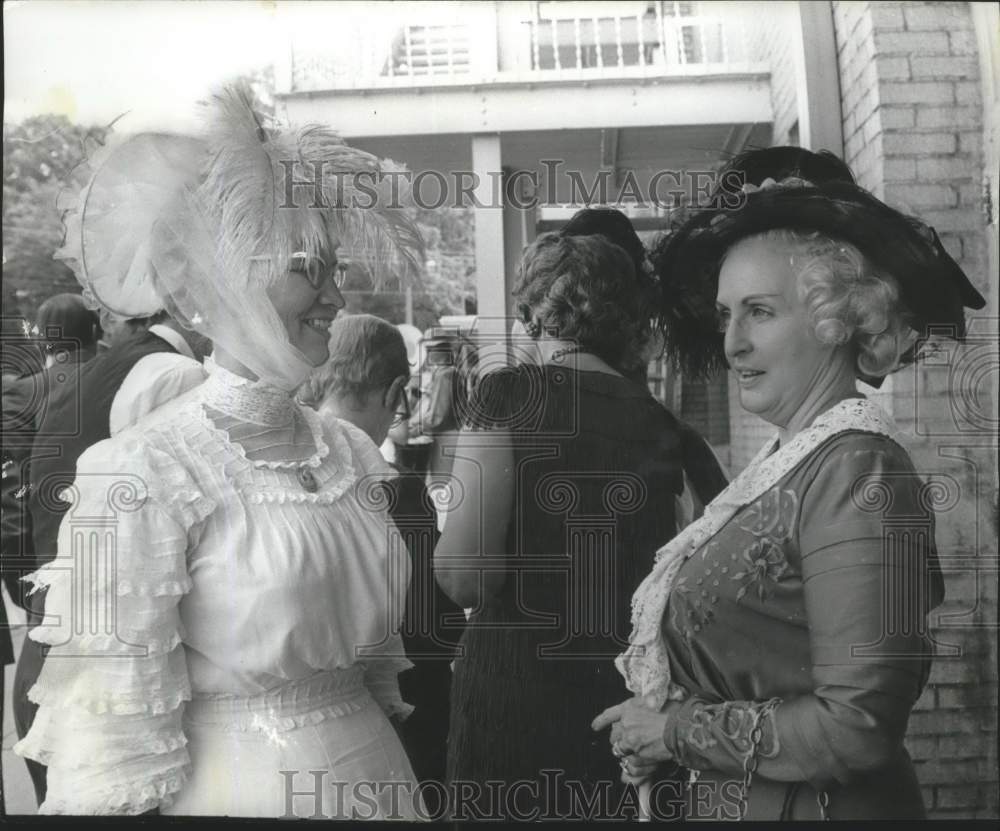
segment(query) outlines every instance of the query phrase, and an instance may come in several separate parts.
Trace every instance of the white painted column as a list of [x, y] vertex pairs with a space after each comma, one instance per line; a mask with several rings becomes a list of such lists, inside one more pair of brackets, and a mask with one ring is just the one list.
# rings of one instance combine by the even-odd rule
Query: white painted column
[[472, 136], [472, 169], [480, 179], [476, 195], [478, 200], [484, 207], [475, 208], [475, 252], [478, 328], [484, 334], [502, 334], [505, 330], [507, 308], [504, 241], [504, 222], [500, 134], [478, 134]]

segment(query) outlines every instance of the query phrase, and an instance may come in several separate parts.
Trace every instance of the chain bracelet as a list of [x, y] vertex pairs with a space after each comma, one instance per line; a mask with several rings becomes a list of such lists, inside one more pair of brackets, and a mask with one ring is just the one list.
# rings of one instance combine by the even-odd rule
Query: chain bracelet
[[829, 795], [827, 791], [823, 790], [824, 791], [818, 791], [816, 797], [820, 812], [820, 816], [822, 820], [829, 821], [831, 818], [829, 814]]
[[744, 777], [741, 784], [738, 809], [739, 813], [738, 819], [741, 821], [745, 819], [748, 809], [748, 798], [753, 776], [757, 769], [759, 748], [763, 737], [763, 719], [775, 709], [781, 701], [775, 697], [754, 710], [754, 716], [749, 735], [750, 746], [743, 762]]
[[[693, 810], [694, 803], [693, 798], [693, 789], [695, 784], [699, 779], [702, 771], [690, 768], [688, 770], [688, 777], [685, 786], [686, 801], [688, 816]], [[686, 815], [685, 819], [691, 818]]]

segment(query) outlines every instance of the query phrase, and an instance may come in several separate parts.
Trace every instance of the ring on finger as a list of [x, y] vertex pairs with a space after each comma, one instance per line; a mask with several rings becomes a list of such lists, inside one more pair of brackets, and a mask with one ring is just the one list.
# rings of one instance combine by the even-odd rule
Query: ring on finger
[[621, 746], [620, 742], [617, 741], [612, 744], [612, 754], [621, 760], [626, 754]]

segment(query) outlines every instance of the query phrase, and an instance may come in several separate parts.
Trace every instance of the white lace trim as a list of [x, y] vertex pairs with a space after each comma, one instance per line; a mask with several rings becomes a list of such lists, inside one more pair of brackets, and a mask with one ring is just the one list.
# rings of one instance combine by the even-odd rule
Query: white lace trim
[[39, 808], [39, 815], [138, 815], [157, 807], [168, 807], [186, 782], [191, 768], [190, 761], [183, 765], [156, 776], [147, 782], [116, 785], [95, 793], [88, 790], [74, 798], [49, 796]]
[[[188, 411], [192, 417], [183, 430], [183, 440], [197, 456], [220, 468], [224, 475], [251, 504], [332, 504], [339, 500], [354, 486], [362, 483], [365, 498], [374, 504], [380, 498], [366, 485], [370, 481], [394, 478], [397, 474], [394, 468], [387, 464], [376, 446], [362, 431], [349, 423], [334, 419], [327, 421], [310, 409], [304, 407], [301, 412], [312, 433], [317, 450], [310, 459], [287, 462], [248, 459], [243, 446], [214, 424], [200, 402], [192, 402]], [[303, 469], [314, 471], [318, 488], [316, 492], [306, 490], [296, 476]]]
[[163, 715], [178, 709], [185, 702], [191, 700], [191, 690], [186, 677], [179, 681], [169, 677], [166, 682], [173, 685], [174, 689], [157, 689], [152, 682], [145, 679], [138, 679], [134, 688], [129, 690], [96, 691], [85, 689], [81, 691], [48, 688], [40, 681], [35, 683], [28, 692], [28, 699], [35, 704], [60, 709], [71, 709], [84, 711], [93, 715], [132, 716], [142, 714]]
[[[331, 451], [323, 438], [322, 422], [314, 412], [297, 404], [289, 393], [277, 387], [249, 380], [207, 361], [211, 373], [201, 388], [199, 414], [203, 423], [220, 439], [235, 450], [241, 459], [257, 468], [276, 470], [284, 469], [317, 468]], [[310, 431], [315, 451], [306, 460], [258, 460], [250, 459], [244, 446], [213, 422], [206, 409], [212, 409], [243, 422], [266, 427], [287, 427], [297, 414], [303, 418]]]
[[897, 440], [899, 432], [891, 417], [875, 404], [863, 398], [851, 398], [839, 403], [817, 418], [811, 426], [801, 431], [786, 445], [776, 450], [777, 436], [768, 441], [745, 469], [706, 509], [704, 515], [658, 551], [654, 567], [637, 589], [632, 600], [632, 632], [628, 649], [616, 658], [615, 663], [631, 691], [637, 694], [654, 696], [657, 706], [686, 697], [686, 691], [670, 679], [669, 663], [661, 633], [661, 623], [675, 578], [682, 564], [722, 529], [738, 511], [763, 495], [828, 439], [843, 432], [858, 431], [883, 435]]
[[404, 721], [410, 717], [415, 709], [414, 705], [409, 704], [405, 702], [400, 698], [399, 700], [387, 702], [382, 705], [386, 716], [390, 718], [398, 716], [400, 720]]
[[210, 375], [202, 386], [202, 399], [207, 406], [241, 421], [267, 427], [287, 426], [293, 417], [297, 406], [289, 392], [278, 387], [259, 381], [254, 381], [235, 374], [209, 359], [205, 363]]
[[289, 715], [279, 715], [273, 712], [255, 713], [226, 723], [222, 729], [226, 732], [235, 732], [250, 733], [255, 732], [272, 733], [281, 733], [319, 724], [329, 720], [354, 714], [374, 704], [373, 699], [360, 687], [355, 697], [319, 707], [306, 712]]
[[304, 460], [280, 460], [250, 459], [245, 448], [240, 442], [233, 439], [225, 430], [218, 427], [210, 417], [205, 408], [215, 406], [206, 400], [198, 408], [198, 414], [203, 425], [220, 441], [233, 450], [240, 460], [258, 469], [279, 470], [295, 470], [308, 467], [316, 470], [331, 451], [323, 436], [322, 423], [314, 412], [293, 403], [309, 428], [315, 449], [314, 453]]
[[[172, 620], [163, 625], [146, 629], [120, 629], [115, 634], [85, 635], [75, 637], [72, 642], [74, 647], [84, 654], [99, 657], [118, 655], [129, 657], [148, 657], [167, 654], [183, 642], [183, 636], [176, 623]], [[52, 646], [59, 646], [64, 644], [66, 640], [64, 633], [57, 629], [38, 626], [28, 632], [28, 636], [34, 641]], [[137, 648], [143, 650], [143, 654], [135, 655]]]
[[69, 744], [61, 742], [57, 749], [46, 746], [47, 736], [39, 738], [33, 730], [24, 739], [17, 743], [15, 749], [17, 754], [50, 766], [55, 762], [63, 769], [80, 769], [96, 765], [105, 766], [131, 760], [140, 755], [165, 755], [187, 747], [187, 737], [175, 727], [136, 737], [135, 741], [124, 742], [116, 746], [111, 742], [108, 747], [94, 747], [85, 743]]
[[[176, 558], [167, 568], [169, 575], [159, 577], [146, 575], [144, 579], [120, 578], [115, 585], [115, 591], [118, 596], [151, 597], [180, 596], [188, 593], [193, 585], [190, 576], [186, 572], [186, 562]], [[37, 591], [62, 584], [71, 583], [72, 578], [66, 563], [72, 558], [62, 557], [54, 560], [32, 573], [21, 578], [21, 580], [32, 585], [29, 594], [33, 594]], [[32, 639], [42, 642], [41, 638], [33, 637], [38, 628], [31, 630]]]

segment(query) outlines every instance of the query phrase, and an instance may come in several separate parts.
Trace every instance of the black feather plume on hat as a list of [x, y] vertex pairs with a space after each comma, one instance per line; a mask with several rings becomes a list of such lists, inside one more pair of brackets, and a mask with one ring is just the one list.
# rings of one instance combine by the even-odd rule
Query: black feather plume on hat
[[[671, 216], [671, 227], [657, 242], [650, 256], [660, 281], [664, 315], [672, 322], [668, 345], [677, 366], [686, 373], [703, 376], [726, 365], [714, 304], [719, 271], [726, 252], [741, 239], [776, 229], [821, 233], [854, 245], [875, 267], [897, 279], [901, 300], [919, 336], [944, 331], [958, 341], [965, 337], [964, 308], [981, 309], [986, 301], [943, 246], [933, 228], [886, 205], [854, 182], [848, 168], [830, 153], [817, 154], [797, 148], [770, 148], [736, 157], [720, 171], [719, 185], [702, 208], [690, 208]], [[900, 360], [905, 363], [916, 359], [916, 349], [910, 349]], [[740, 180], [752, 186], [747, 193], [739, 186]]]

